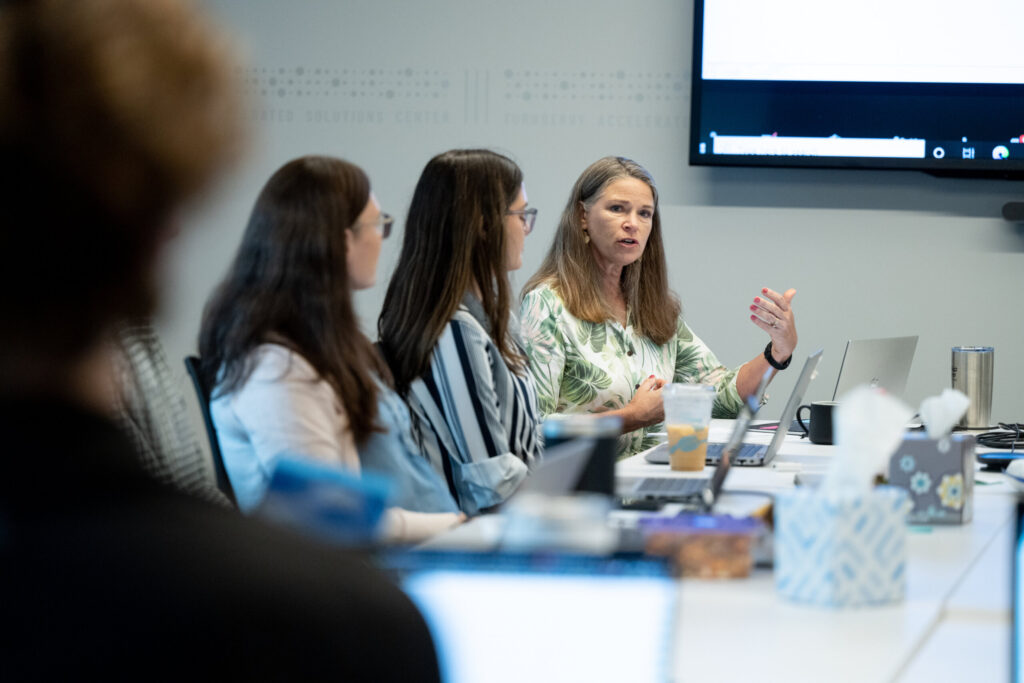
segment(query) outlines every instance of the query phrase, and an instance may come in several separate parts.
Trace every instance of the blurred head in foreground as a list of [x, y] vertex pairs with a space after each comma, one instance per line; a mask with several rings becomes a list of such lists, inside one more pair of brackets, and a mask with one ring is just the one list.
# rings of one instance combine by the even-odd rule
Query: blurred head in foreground
[[0, 4], [0, 247], [0, 308], [6, 317], [0, 329], [0, 393], [76, 394], [76, 376], [98, 351], [113, 325], [126, 318], [151, 313], [156, 303], [155, 270], [158, 255], [182, 204], [199, 192], [239, 149], [241, 108], [228, 51], [190, 4], [176, 0], [33, 0]]

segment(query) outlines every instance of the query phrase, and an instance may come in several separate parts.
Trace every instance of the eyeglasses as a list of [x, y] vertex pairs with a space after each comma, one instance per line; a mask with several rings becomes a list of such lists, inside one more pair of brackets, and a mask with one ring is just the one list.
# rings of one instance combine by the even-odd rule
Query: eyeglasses
[[514, 210], [510, 210], [506, 212], [506, 215], [516, 215], [520, 217], [523, 222], [525, 234], [529, 235], [534, 226], [538, 210], [537, 208], [528, 208], [530, 209]]
[[392, 215], [385, 213], [381, 213], [377, 219], [371, 224], [384, 239], [388, 238], [391, 232], [395, 219]]

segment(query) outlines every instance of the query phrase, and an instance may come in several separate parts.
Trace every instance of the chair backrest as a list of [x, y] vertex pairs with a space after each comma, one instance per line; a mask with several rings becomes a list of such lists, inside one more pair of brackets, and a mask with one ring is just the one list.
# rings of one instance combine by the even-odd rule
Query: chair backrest
[[199, 369], [200, 359], [195, 356], [185, 356], [184, 363], [196, 392], [208, 438], [213, 462], [216, 481], [218, 487], [229, 499], [232, 503], [236, 503], [232, 487], [227, 474], [210, 410], [209, 404], [211, 392], [203, 383]]

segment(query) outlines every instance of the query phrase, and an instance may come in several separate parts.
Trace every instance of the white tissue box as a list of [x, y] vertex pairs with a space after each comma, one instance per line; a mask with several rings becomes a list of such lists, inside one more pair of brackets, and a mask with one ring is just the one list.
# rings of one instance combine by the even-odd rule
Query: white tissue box
[[912, 433], [907, 435], [890, 460], [888, 476], [890, 485], [900, 487], [908, 492], [912, 507], [907, 516], [910, 524], [961, 524], [971, 521], [973, 508], [975, 439], [973, 435], [957, 434], [941, 440], [929, 439], [925, 433]]
[[901, 489], [883, 486], [862, 494], [822, 493], [812, 489], [797, 489], [777, 495], [775, 503], [774, 571], [778, 593], [791, 600], [819, 606], [843, 607], [885, 604], [903, 600], [905, 590], [906, 527], [907, 493]]

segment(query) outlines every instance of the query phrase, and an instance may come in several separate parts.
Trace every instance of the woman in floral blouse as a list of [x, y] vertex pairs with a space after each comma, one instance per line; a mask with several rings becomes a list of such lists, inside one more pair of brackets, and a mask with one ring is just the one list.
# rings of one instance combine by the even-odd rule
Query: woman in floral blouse
[[560, 220], [552, 246], [539, 271], [527, 283], [521, 309], [522, 334], [537, 390], [541, 413], [603, 413], [622, 417], [624, 434], [619, 444], [619, 457], [630, 456], [657, 443], [649, 434], [663, 419], [661, 388], [667, 382], [698, 382], [717, 387], [713, 416], [734, 418], [743, 400], [755, 392], [759, 379], [770, 366], [780, 370], [787, 367], [798, 339], [791, 304], [795, 289], [781, 294], [765, 287], [750, 306], [750, 320], [771, 336], [765, 351], [735, 370], [726, 368], [682, 320], [680, 302], [669, 289], [656, 186], [648, 172], [636, 162], [620, 157], [606, 157], [589, 166], [576, 182]]

